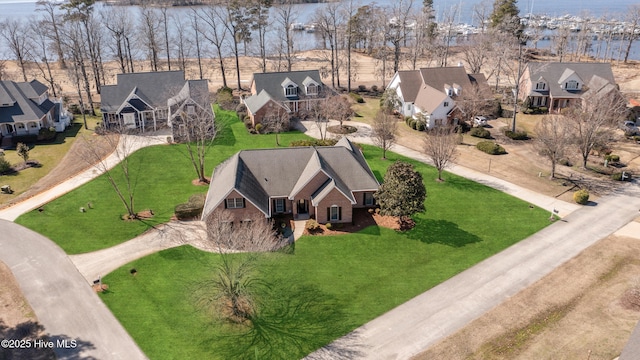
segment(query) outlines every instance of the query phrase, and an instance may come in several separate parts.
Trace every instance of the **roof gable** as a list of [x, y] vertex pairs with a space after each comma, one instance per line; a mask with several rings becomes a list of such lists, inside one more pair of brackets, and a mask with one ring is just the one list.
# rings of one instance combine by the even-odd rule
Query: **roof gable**
[[262, 73], [253, 73], [252, 90], [255, 91], [253, 95], [259, 94], [264, 90], [274, 100], [279, 102], [286, 101], [288, 99], [285, 95], [284, 88], [290, 84], [297, 87], [306, 81], [308, 83], [312, 81], [319, 85], [324, 87], [318, 70], [303, 70], [299, 71]]
[[8, 104], [11, 106], [0, 107], [0, 122], [5, 123], [36, 121], [41, 119], [56, 105], [50, 101], [43, 101], [40, 105], [35, 101], [45, 94], [48, 88], [38, 81], [36, 80], [29, 82], [0, 81], [0, 104]]
[[583, 63], [577, 62], [573, 63], [563, 62], [528, 62], [527, 67], [531, 81], [536, 81], [541, 78], [545, 80], [549, 86], [549, 94], [556, 97], [560, 96], [571, 96], [571, 93], [565, 90], [561, 86], [568, 80], [576, 79], [581, 84], [589, 84], [594, 77], [598, 77], [607, 82], [615, 86], [616, 83], [609, 63]]

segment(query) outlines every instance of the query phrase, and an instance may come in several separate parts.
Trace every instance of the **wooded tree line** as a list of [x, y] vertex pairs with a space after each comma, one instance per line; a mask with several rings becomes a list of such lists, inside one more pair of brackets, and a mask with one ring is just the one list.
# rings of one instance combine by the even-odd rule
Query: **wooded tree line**
[[[261, 71], [289, 71], [294, 68], [299, 38], [295, 29], [298, 18], [292, 0], [275, 3], [271, 0], [217, 0], [209, 5], [195, 7], [177, 13], [167, 6], [152, 7], [140, 6], [135, 14], [131, 7], [105, 6], [98, 11], [94, 10], [95, 0], [71, 0], [62, 4], [48, 0], [40, 0], [37, 4], [37, 13], [29, 22], [6, 18], [0, 26], [0, 35], [20, 68], [23, 80], [36, 76], [45, 79], [55, 96], [59, 96], [60, 87], [52, 71], [53, 63], [67, 70], [83, 108], [94, 109], [92, 93], [98, 93], [109, 77], [105, 70], [105, 62], [116, 61], [119, 74], [147, 70], [185, 70], [190, 78], [203, 78], [211, 69], [219, 71], [223, 86], [241, 88], [241, 56], [251, 56], [259, 61]], [[412, 0], [399, 0], [386, 7], [374, 4], [360, 6], [356, 0], [343, 0], [318, 9], [312, 19], [318, 47], [326, 50], [326, 65], [320, 68], [322, 76], [331, 80], [331, 86], [351, 90], [358, 77], [358, 65], [353, 56], [355, 50], [375, 58], [375, 74], [383, 86], [398, 69], [415, 69], [421, 66], [451, 66], [451, 45], [458, 45], [470, 73], [483, 72], [498, 85], [513, 85], [517, 76], [518, 41], [522, 41], [522, 29], [515, 0], [498, 0], [494, 4], [484, 3], [474, 9], [475, 22], [483, 25], [484, 31], [460, 43], [454, 27], [460, 10], [457, 5], [451, 5], [437, 24], [432, 0], [424, 0], [421, 4]], [[235, 84], [231, 85], [230, 76], [235, 78]]]

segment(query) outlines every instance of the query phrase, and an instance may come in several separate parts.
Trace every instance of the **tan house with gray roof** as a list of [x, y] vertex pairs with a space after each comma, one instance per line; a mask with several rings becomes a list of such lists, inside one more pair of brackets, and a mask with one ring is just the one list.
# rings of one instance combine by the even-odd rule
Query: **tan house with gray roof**
[[526, 67], [520, 79], [520, 85], [519, 99], [525, 103], [527, 107], [547, 107], [550, 112], [557, 112], [578, 103], [588, 92], [607, 93], [618, 90], [611, 67], [610, 63], [589, 63], [547, 62], [529, 62]]
[[395, 90], [401, 104], [396, 110], [405, 117], [410, 116], [416, 118], [420, 113], [427, 120], [427, 128], [454, 123], [455, 117], [456, 101], [462, 97], [465, 92], [471, 93], [473, 86], [478, 86], [490, 93], [486, 79], [483, 74], [467, 74], [463, 66], [453, 67], [424, 68], [416, 70], [397, 71], [387, 87]]
[[268, 218], [278, 215], [291, 215], [296, 219], [305, 219], [313, 216], [320, 223], [348, 223], [353, 221], [353, 208], [364, 208], [374, 206], [373, 194], [377, 191], [379, 184], [360, 150], [347, 139], [343, 137], [335, 146], [319, 147], [303, 147], [242, 150], [214, 169], [202, 216], [205, 221], [211, 213], [218, 209], [230, 209], [235, 221], [241, 221], [255, 214], [261, 214]]

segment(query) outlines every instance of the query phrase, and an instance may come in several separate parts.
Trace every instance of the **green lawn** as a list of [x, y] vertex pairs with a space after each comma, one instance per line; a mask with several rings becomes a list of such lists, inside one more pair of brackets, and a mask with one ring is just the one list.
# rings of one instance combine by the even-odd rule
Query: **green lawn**
[[[58, 165], [76, 140], [81, 136], [92, 133], [92, 130], [87, 130], [82, 126], [81, 122], [76, 121], [69, 126], [64, 132], [57, 134], [54, 141], [47, 143], [39, 143], [32, 146], [29, 152], [29, 160], [33, 160], [37, 161], [42, 165], [39, 167], [33, 167], [22, 170], [16, 173], [0, 176], [1, 185], [10, 185], [14, 193], [10, 195], [2, 195], [0, 198], [0, 203], [6, 203], [23, 193]], [[5, 159], [15, 165], [25, 161], [17, 154], [15, 149], [5, 150]], [[89, 117], [90, 128], [94, 128], [100, 117]]]
[[[286, 358], [297, 358], [323, 345], [541, 229], [548, 224], [548, 214], [539, 208], [529, 209], [529, 204], [490, 188], [447, 173], [445, 183], [435, 183], [436, 173], [433, 168], [411, 161], [423, 175], [427, 189], [426, 212], [415, 217], [418, 226], [408, 232], [400, 233], [384, 228], [370, 227], [358, 233], [340, 236], [306, 236], [297, 241], [294, 255], [270, 254], [261, 259], [260, 277], [277, 288], [284, 284], [295, 285], [296, 289], [277, 292], [297, 299], [300, 286], [311, 288], [312, 298], [327, 305], [324, 309], [332, 309], [320, 320], [295, 312], [304, 307], [291, 303], [292, 310], [279, 317], [278, 326], [288, 328], [292, 326], [304, 327], [306, 320], [327, 325], [306, 333], [312, 335], [299, 347], [284, 345], [278, 351], [286, 351]], [[194, 298], [190, 296], [201, 281], [211, 275], [220, 256], [204, 253], [187, 246], [156, 253], [127, 265], [103, 278], [111, 289], [102, 298], [149, 357], [153, 359], [204, 358], [216, 359], [252, 357], [253, 350], [264, 355], [264, 349], [242, 348], [244, 336], [236, 329], [214, 322], [194, 306]], [[390, 160], [381, 160], [381, 150], [364, 145], [364, 153], [376, 175], [383, 174], [390, 163], [401, 156], [388, 153]], [[139, 273], [134, 277], [128, 272], [135, 267]], [[275, 331], [275, 338], [282, 335]]]
[[[142, 149], [131, 155], [130, 168], [135, 170], [135, 209], [139, 211], [149, 209], [154, 211], [155, 217], [145, 221], [122, 221], [121, 216], [125, 213], [125, 209], [104, 175], [45, 205], [43, 212], [33, 211], [21, 216], [15, 221], [50, 238], [70, 254], [84, 253], [110, 247], [135, 237], [155, 225], [166, 222], [170, 219], [177, 204], [187, 201], [191, 194], [207, 191], [206, 187], [192, 185], [191, 181], [196, 177], [195, 173], [182, 145], [160, 145]], [[217, 110], [217, 118], [222, 127], [215, 144], [210, 149], [207, 156], [207, 172], [211, 173], [214, 167], [241, 149], [253, 148], [276, 147], [275, 135], [250, 135], [234, 113]], [[281, 144], [287, 145], [293, 140], [307, 138], [297, 131], [279, 135]], [[88, 212], [80, 213], [80, 207], [86, 207]], [[92, 209], [88, 209], [89, 201], [92, 205]], [[117, 167], [114, 174], [120, 173]]]

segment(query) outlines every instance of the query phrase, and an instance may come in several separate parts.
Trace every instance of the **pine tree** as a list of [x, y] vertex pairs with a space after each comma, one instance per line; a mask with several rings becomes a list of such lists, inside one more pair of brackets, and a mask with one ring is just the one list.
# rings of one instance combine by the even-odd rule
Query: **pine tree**
[[522, 31], [522, 27], [520, 23], [519, 12], [517, 5], [517, 0], [495, 0], [494, 2], [493, 11], [490, 17], [490, 26], [493, 28], [505, 33], [510, 33], [518, 36]]

